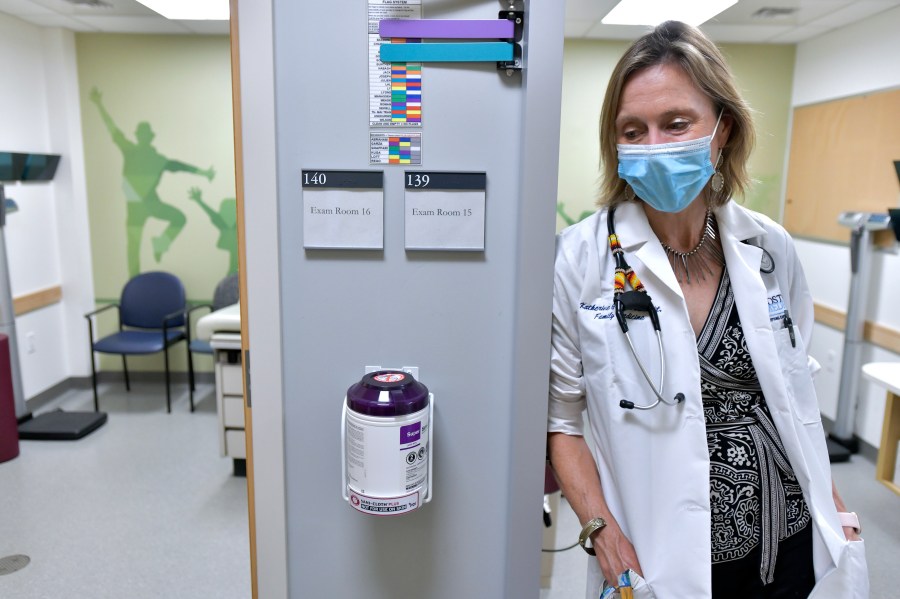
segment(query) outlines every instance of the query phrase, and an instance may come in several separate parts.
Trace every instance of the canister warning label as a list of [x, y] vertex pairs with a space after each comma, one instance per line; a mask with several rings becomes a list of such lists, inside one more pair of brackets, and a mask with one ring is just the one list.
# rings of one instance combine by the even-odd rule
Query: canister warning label
[[418, 508], [420, 504], [419, 496], [419, 492], [400, 497], [384, 498], [369, 497], [355, 492], [351, 489], [349, 494], [351, 506], [361, 512], [376, 515], [395, 515], [407, 512]]

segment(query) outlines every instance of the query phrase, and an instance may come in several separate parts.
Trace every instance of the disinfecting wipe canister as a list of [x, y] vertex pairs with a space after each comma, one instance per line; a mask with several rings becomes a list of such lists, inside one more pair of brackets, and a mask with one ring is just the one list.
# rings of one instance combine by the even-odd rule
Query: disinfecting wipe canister
[[348, 389], [343, 408], [343, 495], [353, 508], [364, 513], [383, 516], [402, 514], [416, 509], [431, 500], [431, 416], [433, 409], [433, 398], [426, 387], [407, 372], [392, 370], [379, 370], [368, 374]]

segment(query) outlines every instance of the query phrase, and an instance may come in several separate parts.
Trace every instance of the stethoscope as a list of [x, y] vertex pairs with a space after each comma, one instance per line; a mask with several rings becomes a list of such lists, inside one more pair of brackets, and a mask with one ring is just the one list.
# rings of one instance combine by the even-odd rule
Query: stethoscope
[[[643, 376], [656, 397], [653, 403], [646, 405], [639, 405], [622, 398], [619, 404], [621, 408], [628, 409], [649, 410], [662, 403], [673, 406], [683, 403], [686, 396], [680, 392], [676, 393], [672, 401], [666, 400], [661, 393], [664, 386], [665, 366], [664, 351], [658, 313], [643, 284], [628, 264], [615, 232], [614, 223], [615, 207], [610, 207], [607, 218], [609, 246], [615, 260], [614, 302], [614, 313], [636, 362]], [[659, 381], [657, 385], [653, 383], [643, 362], [638, 355], [630, 336], [625, 312], [646, 313], [649, 317], [657, 338], [660, 367]], [[769, 274], [774, 271], [774, 260], [767, 250], [761, 247], [763, 254], [760, 271]], [[633, 289], [625, 292], [626, 279]]]
[[[634, 358], [644, 378], [656, 397], [655, 401], [648, 405], [642, 405], [623, 399], [619, 403], [620, 407], [626, 409], [650, 410], [661, 403], [674, 406], [685, 401], [685, 395], [679, 391], [672, 401], [665, 400], [661, 393], [664, 386], [665, 368], [664, 351], [658, 313], [643, 284], [628, 264], [615, 232], [614, 223], [615, 206], [608, 210], [608, 237], [610, 249], [615, 260], [614, 299], [614, 313]], [[647, 313], [657, 338], [660, 367], [660, 372], [658, 385], [653, 383], [643, 362], [638, 355], [630, 336], [625, 312]], [[633, 287], [632, 291], [625, 291], [625, 280]]]

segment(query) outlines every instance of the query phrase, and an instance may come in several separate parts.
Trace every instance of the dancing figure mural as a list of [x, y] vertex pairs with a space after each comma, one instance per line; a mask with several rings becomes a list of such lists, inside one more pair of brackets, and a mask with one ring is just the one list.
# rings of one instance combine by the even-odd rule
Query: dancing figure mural
[[216, 173], [212, 167], [204, 170], [192, 165], [170, 159], [158, 152], [152, 144], [155, 135], [149, 123], [144, 120], [138, 124], [135, 133], [135, 142], [129, 140], [117, 126], [103, 105], [101, 92], [95, 87], [90, 91], [90, 99], [97, 107], [105, 125], [123, 156], [123, 187], [127, 208], [126, 230], [127, 234], [128, 275], [132, 277], [140, 273], [140, 249], [143, 231], [147, 219], [153, 218], [165, 221], [169, 224], [162, 233], [151, 240], [155, 260], [159, 262], [184, 227], [186, 220], [184, 213], [177, 208], [162, 201], [156, 190], [165, 172], [186, 172], [206, 177], [210, 182]]
[[229, 253], [229, 265], [226, 276], [238, 272], [238, 256], [236, 198], [226, 198], [221, 201], [218, 212], [214, 211], [210, 206], [203, 201], [201, 189], [194, 187], [189, 192], [190, 199], [196, 202], [208, 216], [213, 225], [220, 231], [217, 247]]

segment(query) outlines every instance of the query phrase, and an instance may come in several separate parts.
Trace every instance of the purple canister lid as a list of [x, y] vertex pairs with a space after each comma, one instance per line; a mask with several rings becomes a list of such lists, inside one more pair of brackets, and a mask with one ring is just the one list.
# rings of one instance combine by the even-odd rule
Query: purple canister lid
[[366, 374], [361, 380], [350, 387], [347, 392], [347, 405], [350, 410], [366, 415], [391, 417], [415, 413], [428, 406], [428, 389], [410, 374], [402, 371], [382, 370]]

